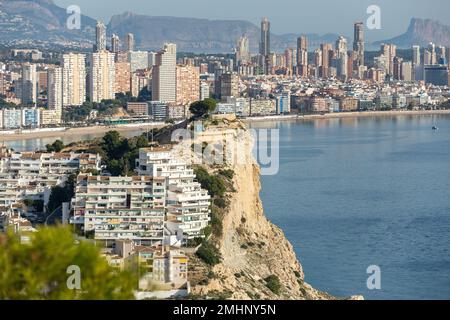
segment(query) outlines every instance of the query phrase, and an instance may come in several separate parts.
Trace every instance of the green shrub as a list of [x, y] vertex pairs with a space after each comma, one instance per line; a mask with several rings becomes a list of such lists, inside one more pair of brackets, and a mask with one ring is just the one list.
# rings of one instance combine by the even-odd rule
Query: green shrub
[[195, 174], [198, 182], [201, 184], [202, 188], [206, 189], [212, 197], [214, 197], [219, 196], [219, 197], [223, 196], [226, 190], [225, 184], [221, 178], [216, 176], [210, 175], [206, 169], [200, 167], [195, 169]]
[[218, 207], [222, 209], [226, 208], [227, 207], [227, 203], [225, 199], [221, 197], [222, 198], [217, 198], [214, 200], [214, 204]]
[[221, 217], [219, 215], [216, 210], [213, 209], [211, 215], [211, 222], [212, 232], [215, 236], [220, 237], [223, 235], [223, 225]]
[[234, 178], [235, 172], [231, 169], [227, 169], [225, 170], [219, 170], [219, 174], [231, 180]]
[[273, 292], [273, 293], [278, 295], [280, 293], [281, 289], [281, 285], [280, 281], [278, 277], [274, 275], [268, 276], [265, 280], [267, 288]]
[[220, 253], [218, 249], [212, 244], [207, 242], [204, 242], [203, 244], [196, 253], [199, 258], [209, 265], [213, 266], [219, 264], [221, 260]]

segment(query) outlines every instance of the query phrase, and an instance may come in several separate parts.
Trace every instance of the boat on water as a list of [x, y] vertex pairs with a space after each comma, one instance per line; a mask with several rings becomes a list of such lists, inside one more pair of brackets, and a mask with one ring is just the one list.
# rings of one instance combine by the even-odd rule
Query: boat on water
[[432, 130], [436, 131], [440, 129], [436, 126], [434, 126], [433, 125]]

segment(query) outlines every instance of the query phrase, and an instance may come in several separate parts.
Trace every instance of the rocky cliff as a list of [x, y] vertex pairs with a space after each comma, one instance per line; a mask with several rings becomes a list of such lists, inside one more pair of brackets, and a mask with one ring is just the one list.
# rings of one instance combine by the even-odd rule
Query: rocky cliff
[[450, 45], [450, 26], [445, 25], [438, 21], [430, 19], [426, 19], [412, 18], [409, 27], [405, 33], [397, 37], [388, 40], [380, 41], [373, 44], [377, 46], [383, 43], [390, 43], [395, 44], [401, 48], [409, 48], [414, 44], [423, 46], [427, 46], [430, 42], [434, 42], [437, 45], [445, 46]]
[[[243, 163], [235, 163], [224, 165], [204, 166], [212, 175], [219, 170], [234, 170], [234, 175], [226, 195], [229, 205], [221, 214], [223, 232], [219, 236], [213, 235], [211, 240], [219, 250], [222, 258], [220, 263], [211, 268], [204, 265], [192, 254], [191, 276], [203, 278], [209, 273], [208, 280], [193, 281], [193, 294], [199, 297], [214, 297], [236, 299], [293, 299], [297, 300], [310, 299], [336, 299], [326, 293], [320, 292], [304, 282], [304, 273], [291, 244], [287, 240], [282, 230], [270, 222], [264, 215], [263, 208], [259, 195], [261, 187], [260, 180], [260, 169], [252, 155], [253, 139], [249, 132], [245, 130], [242, 124], [236, 121], [231, 123], [226, 121], [225, 127], [220, 125], [209, 128], [205, 134], [196, 139], [204, 143], [216, 143], [224, 138], [228, 139], [227, 146], [234, 144], [246, 152]], [[281, 286], [279, 290], [272, 290], [268, 282], [270, 278], [279, 280]], [[190, 143], [186, 143], [184, 147], [190, 147]]]

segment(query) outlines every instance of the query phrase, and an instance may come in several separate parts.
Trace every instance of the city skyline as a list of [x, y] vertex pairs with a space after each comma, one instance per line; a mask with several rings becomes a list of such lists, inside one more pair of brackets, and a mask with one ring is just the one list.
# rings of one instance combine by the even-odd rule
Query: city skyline
[[[326, 0], [319, 0], [312, 3], [296, 3], [290, 0], [281, 0], [275, 6], [267, 0], [243, 4], [234, 0], [223, 3], [215, 3], [211, 11], [211, 1], [199, 0], [187, 7], [179, 0], [170, 0], [158, 5], [158, 7], [152, 7], [141, 0], [131, 0], [125, 3], [118, 3], [113, 6], [105, 6], [105, 1], [99, 1], [93, 2], [85, 0], [79, 0], [75, 3], [70, 0], [56, 0], [55, 3], [65, 7], [75, 4], [80, 6], [82, 14], [90, 16], [108, 23], [113, 15], [121, 14], [125, 12], [132, 12], [152, 16], [167, 16], [200, 18], [214, 20], [247, 20], [258, 26], [262, 17], [267, 16], [272, 24], [272, 32], [276, 34], [299, 33], [316, 33], [320, 34], [335, 33], [350, 36], [352, 31], [348, 27], [348, 21], [366, 21], [369, 16], [366, 9], [373, 4], [381, 8], [381, 29], [367, 30], [367, 41], [376, 41], [396, 36], [406, 31], [411, 18], [426, 18], [437, 20], [445, 24], [450, 24], [447, 13], [450, 9], [449, 1], [433, 0], [436, 5], [432, 5], [428, 2], [402, 0], [393, 2], [385, 0], [372, 1], [368, 0], [346, 0], [345, 3]], [[320, 12], [321, 19], [317, 20], [317, 14], [310, 14]], [[336, 12], [339, 12], [339, 19], [336, 19]], [[241, 10], [236, 10], [237, 6]]]

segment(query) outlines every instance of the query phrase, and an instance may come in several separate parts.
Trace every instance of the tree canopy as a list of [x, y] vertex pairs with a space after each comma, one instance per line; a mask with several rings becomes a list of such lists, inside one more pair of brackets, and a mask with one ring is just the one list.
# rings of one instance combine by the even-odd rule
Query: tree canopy
[[198, 101], [191, 104], [189, 109], [192, 114], [193, 114], [195, 118], [200, 118], [205, 116], [212, 112], [216, 109], [217, 103], [214, 99], [208, 98], [202, 101]]
[[10, 233], [0, 236], [0, 300], [103, 300], [134, 299], [133, 290], [137, 282], [135, 277], [131, 273], [114, 270], [100, 254], [99, 249], [92, 244], [82, 241], [77, 243], [69, 229], [60, 227], [53, 227], [40, 230], [32, 235], [30, 243], [23, 244], [17, 235]]

